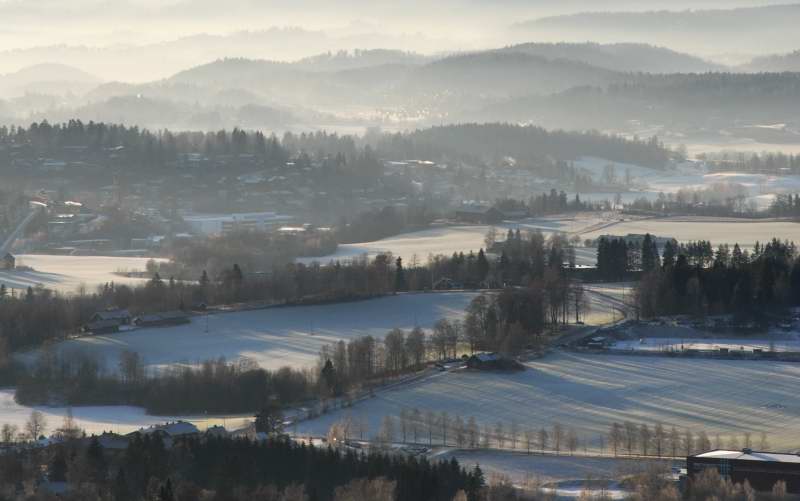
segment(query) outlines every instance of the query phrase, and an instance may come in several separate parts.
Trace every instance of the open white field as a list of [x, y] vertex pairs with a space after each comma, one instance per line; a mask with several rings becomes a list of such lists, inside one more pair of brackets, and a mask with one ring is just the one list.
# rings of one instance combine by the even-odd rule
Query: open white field
[[517, 452], [493, 450], [461, 450], [455, 449], [436, 456], [438, 458], [456, 457], [459, 462], [468, 467], [478, 464], [484, 471], [495, 472], [507, 475], [517, 484], [524, 484], [531, 480], [539, 480], [543, 482], [566, 480], [607, 479], [616, 479], [642, 471], [651, 466], [671, 467], [672, 461], [655, 459], [651, 460], [605, 457], [594, 457], [543, 455], [534, 453], [529, 455], [524, 452]]
[[[344, 261], [366, 255], [372, 257], [378, 254], [390, 252], [395, 256], [402, 257], [407, 264], [415, 260], [423, 265], [431, 255], [451, 255], [455, 252], [476, 252], [485, 246], [485, 237], [490, 228], [490, 225], [454, 225], [437, 227], [403, 234], [371, 242], [338, 245], [337, 253], [321, 257], [299, 259], [307, 263], [316, 261], [325, 264], [333, 260]], [[508, 229], [526, 231], [540, 230], [545, 235], [556, 233], [577, 234], [615, 222], [604, 214], [587, 213], [574, 215], [530, 219], [517, 222], [508, 221], [493, 226], [498, 230], [498, 239], [503, 240]], [[577, 250], [578, 264], [595, 264], [594, 249]]]
[[[638, 198], [655, 200], [659, 193], [674, 194], [683, 189], [701, 190], [718, 184], [739, 185], [744, 189], [747, 204], [754, 203], [758, 209], [767, 209], [777, 193], [795, 193], [800, 190], [800, 176], [793, 175], [779, 176], [764, 174], [736, 172], [707, 172], [702, 163], [689, 161], [665, 170], [660, 170], [629, 164], [611, 162], [601, 158], [585, 157], [573, 163], [598, 181], [603, 182], [606, 165], [614, 165], [616, 180], [623, 180], [628, 172], [631, 177], [633, 186], [631, 191], [620, 193], [621, 198], [626, 204]], [[616, 193], [585, 193], [580, 196], [586, 200], [598, 201], [613, 200]]]
[[651, 469], [668, 469], [674, 465], [672, 461], [654, 459], [650, 460], [607, 457], [590, 457], [545, 455], [493, 450], [453, 450], [435, 455], [436, 459], [447, 459], [454, 457], [465, 467], [470, 468], [478, 464], [488, 479], [493, 475], [500, 475], [508, 478], [516, 485], [528, 488], [538, 487], [554, 492], [563, 498], [572, 499], [578, 498], [586, 489], [586, 481], [595, 482], [593, 493], [599, 494], [596, 482], [605, 480], [609, 482], [605, 490], [606, 495], [614, 499], [624, 499], [628, 493], [621, 489], [615, 480]]
[[800, 339], [780, 339], [776, 340], [762, 339], [732, 338], [696, 339], [688, 338], [648, 338], [636, 340], [623, 340], [614, 342], [613, 349], [645, 351], [665, 351], [700, 350], [715, 350], [726, 349], [732, 352], [737, 351], [751, 353], [755, 349], [764, 351], [789, 352], [800, 352]]
[[558, 352], [543, 359], [527, 363], [527, 370], [519, 373], [490, 373], [463, 371], [439, 373], [423, 381], [383, 392], [351, 408], [301, 423], [298, 428], [303, 433], [324, 434], [332, 424], [348, 414], [367, 419], [370, 434], [378, 433], [383, 415], [399, 416], [401, 409], [445, 411], [451, 416], [474, 417], [478, 423], [493, 425], [500, 421], [508, 431], [511, 421], [516, 420], [522, 430], [549, 427], [556, 423], [575, 428], [581, 440], [588, 440], [596, 446], [601, 436], [605, 436], [612, 422], [630, 421], [652, 425], [656, 423], [699, 431], [704, 430], [711, 436], [719, 432], [724, 438], [747, 431], [768, 433], [769, 442], [775, 450], [789, 450], [800, 446], [800, 404], [795, 397], [800, 374], [800, 364], [754, 361], [699, 360], [652, 357], [593, 355]]
[[704, 240], [708, 240], [714, 245], [726, 243], [731, 244], [737, 243], [746, 248], [752, 247], [756, 241], [763, 243], [775, 238], [800, 242], [800, 223], [788, 221], [757, 221], [745, 219], [690, 217], [669, 217], [669, 218], [629, 220], [608, 226], [601, 229], [582, 234], [582, 238], [597, 238], [602, 235], [620, 235], [649, 233], [663, 237], [672, 237], [681, 242]]
[[[85, 337], [60, 343], [56, 348], [65, 354], [76, 353], [87, 354], [105, 363], [106, 369], [115, 369], [122, 351], [129, 350], [140, 354], [148, 366], [155, 367], [185, 362], [194, 363], [221, 357], [231, 360], [246, 358], [254, 361], [264, 368], [277, 369], [283, 366], [310, 367], [316, 362], [320, 348], [324, 345], [365, 335], [382, 337], [394, 327], [409, 329], [417, 325], [428, 329], [440, 318], [460, 318], [476, 293], [453, 292], [449, 293], [404, 294], [354, 302], [309, 306], [279, 307], [260, 310], [193, 317], [191, 324], [173, 327], [141, 329], [107, 335]], [[29, 361], [36, 357], [36, 351], [20, 356], [24, 360]]]
[[[229, 429], [236, 429], [244, 426], [246, 422], [252, 421], [252, 416], [183, 416], [179, 418], [164, 416], [151, 416], [146, 414], [143, 408], [130, 406], [86, 406], [72, 408], [73, 416], [77, 425], [90, 434], [99, 434], [105, 431], [109, 431], [117, 433], [128, 433], [147, 426], [178, 420], [191, 421], [201, 430], [217, 424], [224, 425]], [[32, 408], [20, 405], [14, 402], [14, 389], [0, 390], [0, 425], [9, 424], [17, 426], [19, 431], [23, 431], [25, 422], [29, 419]], [[39, 406], [34, 408], [43, 413], [46, 421], [46, 434], [49, 434], [62, 425], [64, 418], [68, 411], [66, 407], [49, 407]]]
[[17, 265], [33, 268], [34, 271], [0, 271], [0, 282], [10, 289], [24, 289], [39, 286], [65, 293], [74, 293], [81, 287], [85, 287], [86, 291], [91, 293], [99, 286], [109, 282], [132, 284], [141, 283], [144, 279], [123, 277], [114, 273], [118, 271], [144, 271], [149, 258], [125, 257], [45, 255], [17, 255]]

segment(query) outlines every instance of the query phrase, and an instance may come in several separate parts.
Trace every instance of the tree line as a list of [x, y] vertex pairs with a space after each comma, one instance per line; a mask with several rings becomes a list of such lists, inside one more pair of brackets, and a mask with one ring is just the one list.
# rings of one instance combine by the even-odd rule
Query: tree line
[[70, 440], [45, 448], [13, 449], [0, 457], [0, 486], [13, 489], [24, 480], [36, 485], [43, 471], [51, 482], [66, 482], [70, 488], [57, 498], [41, 491], [37, 499], [132, 501], [144, 500], [171, 501], [205, 499], [209, 500], [310, 501], [339, 501], [391, 499], [400, 501], [424, 499], [450, 501], [459, 493], [468, 501], [483, 500], [484, 479], [479, 467], [467, 472], [456, 460], [430, 462], [426, 458], [378, 453], [366, 454], [298, 444], [286, 439], [276, 438], [264, 442], [218, 437], [212, 435], [181, 437], [168, 446], [159, 434], [136, 434], [123, 450], [104, 448], [97, 437], [81, 440]]
[[698, 315], [732, 313], [741, 320], [766, 320], [771, 313], [780, 313], [788, 307], [800, 304], [800, 263], [794, 243], [774, 239], [763, 246], [758, 241], [752, 251], [744, 250], [736, 243], [732, 248], [727, 245], [719, 245], [715, 251], [709, 242], [695, 242], [669, 251], [665, 248], [661, 264], [645, 274], [637, 286], [637, 304], [643, 316], [678, 314], [689, 314]]
[[610, 161], [663, 168], [673, 153], [654, 137], [647, 140], [631, 139], [608, 135], [595, 131], [581, 132], [551, 131], [535, 126], [523, 126], [504, 123], [466, 124], [439, 126], [407, 133], [383, 134], [375, 145], [378, 151], [395, 158], [456, 158], [479, 164], [488, 161], [498, 163], [504, 155], [513, 157], [519, 165], [526, 166], [538, 165], [549, 156], [562, 161], [571, 161], [583, 156], [604, 158]]

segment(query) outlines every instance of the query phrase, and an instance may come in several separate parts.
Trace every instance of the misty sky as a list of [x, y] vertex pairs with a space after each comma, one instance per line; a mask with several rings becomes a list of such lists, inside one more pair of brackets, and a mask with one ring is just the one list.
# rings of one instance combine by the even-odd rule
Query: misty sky
[[453, 44], [469, 48], [503, 39], [503, 28], [513, 22], [542, 16], [583, 11], [669, 9], [749, 6], [785, 3], [778, 0], [609, 0], [439, 0], [435, 1], [405, 0], [249, 0], [0, 0], [0, 43], [5, 49], [24, 48], [54, 44], [104, 46], [112, 44], [138, 44], [158, 42], [199, 33], [222, 34], [242, 30], [260, 30], [275, 26], [295, 26], [313, 30], [324, 30], [332, 35], [343, 36], [368, 33], [417, 34], [446, 45]]

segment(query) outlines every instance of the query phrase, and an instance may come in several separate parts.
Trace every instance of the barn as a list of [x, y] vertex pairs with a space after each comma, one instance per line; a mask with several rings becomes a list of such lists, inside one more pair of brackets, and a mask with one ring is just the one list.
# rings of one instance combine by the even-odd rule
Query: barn
[[743, 483], [746, 479], [754, 489], [761, 491], [770, 491], [775, 484], [780, 481], [786, 482], [788, 493], [800, 493], [800, 455], [785, 453], [759, 452], [746, 448], [739, 451], [735, 450], [715, 450], [687, 457], [687, 475], [691, 478], [710, 468], [716, 469], [721, 475], [728, 478], [735, 483]]

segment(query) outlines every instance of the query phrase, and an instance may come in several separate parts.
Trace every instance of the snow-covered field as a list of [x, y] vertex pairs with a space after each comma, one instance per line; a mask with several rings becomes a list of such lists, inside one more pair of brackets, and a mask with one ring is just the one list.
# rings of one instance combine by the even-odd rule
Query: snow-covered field
[[715, 350], [726, 349], [732, 352], [739, 351], [750, 353], [755, 349], [764, 351], [789, 352], [800, 352], [800, 339], [784, 339], [772, 341], [763, 339], [729, 338], [700, 339], [682, 338], [651, 338], [647, 339], [616, 341], [612, 348], [626, 350], [660, 351], [705, 350]]
[[[99, 434], [105, 431], [111, 431], [117, 433], [128, 433], [147, 426], [173, 421], [180, 419], [193, 422], [201, 431], [216, 424], [224, 425], [229, 429], [235, 429], [241, 427], [247, 422], [252, 421], [252, 416], [183, 416], [179, 418], [163, 416], [151, 416], [146, 414], [143, 408], [130, 406], [85, 406], [72, 408], [73, 415], [76, 424], [89, 433]], [[5, 424], [15, 425], [20, 432], [24, 430], [24, 425], [30, 415], [32, 408], [19, 405], [14, 400], [14, 389], [9, 389], [0, 390], [0, 425]], [[46, 433], [51, 433], [62, 424], [68, 408], [60, 407], [48, 407], [40, 406], [35, 408], [44, 414], [46, 422]]]
[[662, 237], [672, 237], [682, 242], [702, 240], [708, 240], [714, 245], [726, 243], [731, 244], [737, 243], [746, 248], [752, 247], [756, 241], [763, 243], [775, 238], [800, 242], [800, 223], [788, 221], [757, 221], [746, 219], [690, 217], [672, 217], [655, 219], [632, 219], [582, 234], [582, 238], [597, 238], [602, 235], [620, 235], [649, 233]]
[[[631, 202], [637, 198], [656, 199], [659, 193], [674, 194], [683, 189], [701, 190], [720, 183], [742, 186], [747, 196], [747, 203], [754, 203], [758, 209], [768, 208], [776, 193], [795, 193], [800, 191], [800, 176], [793, 175], [781, 176], [735, 172], [707, 172], [699, 162], [685, 162], [667, 170], [660, 170], [629, 164], [610, 162], [604, 159], [584, 156], [573, 164], [590, 175], [597, 181], [603, 182], [605, 167], [609, 164], [613, 165], [617, 181], [624, 180], [627, 172], [631, 175], [633, 187], [631, 191], [620, 193], [624, 202]], [[583, 199], [596, 201], [613, 200], [615, 193], [588, 193], [580, 195]]]
[[[382, 337], [391, 329], [396, 327], [410, 329], [417, 325], [425, 328], [430, 327], [440, 318], [460, 318], [476, 293], [464, 292], [446, 293], [404, 294], [354, 302], [309, 306], [279, 307], [260, 310], [193, 317], [191, 324], [173, 327], [141, 329], [113, 334], [80, 338], [60, 343], [56, 348], [65, 354], [74, 353], [87, 354], [105, 363], [106, 369], [115, 369], [123, 349], [140, 353], [148, 366], [155, 367], [184, 362], [191, 363], [223, 357], [229, 360], [247, 358], [266, 368], [275, 369], [285, 366], [308, 367], [316, 362], [320, 348], [324, 345], [365, 335]], [[36, 351], [20, 356], [25, 360], [35, 359]]]
[[[615, 480], [633, 474], [645, 471], [649, 468], [668, 468], [672, 466], [672, 461], [615, 458], [611, 457], [581, 457], [532, 454], [493, 450], [452, 450], [435, 456], [438, 460], [454, 457], [465, 467], [470, 468], [477, 464], [489, 479], [494, 473], [507, 477], [516, 485], [530, 488], [546, 485], [563, 497], [577, 498], [583, 490], [583, 481]], [[615, 482], [606, 492], [615, 499], [624, 498], [625, 492], [619, 489]]]
[[436, 456], [438, 458], [456, 457], [460, 463], [468, 467], [478, 464], [482, 469], [507, 475], [516, 483], [523, 484], [530, 480], [550, 481], [596, 479], [616, 479], [642, 471], [652, 465], [664, 466], [671, 465], [672, 461], [655, 459], [651, 460], [605, 457], [558, 456], [549, 454], [543, 455], [534, 453], [529, 455], [524, 452], [517, 452], [493, 450], [462, 450], [456, 449]]
[[[299, 259], [307, 263], [316, 261], [324, 264], [334, 260], [344, 261], [366, 255], [371, 257], [381, 253], [391, 252], [395, 256], [402, 257], [404, 262], [411, 263], [415, 260], [423, 265], [431, 255], [451, 255], [455, 252], [475, 252], [486, 247], [485, 238], [490, 225], [453, 225], [432, 228], [403, 234], [371, 242], [339, 245], [336, 253], [321, 257]], [[535, 218], [514, 222], [509, 221], [494, 225], [498, 232], [498, 240], [503, 240], [508, 229], [526, 231], [540, 230], [545, 235], [557, 233], [575, 234], [614, 222], [602, 214], [589, 213], [575, 215]], [[594, 249], [577, 249], [578, 264], [595, 264]]]
[[141, 283], [144, 279], [123, 277], [114, 273], [121, 270], [126, 271], [144, 271], [149, 258], [94, 256], [36, 255], [17, 255], [17, 265], [33, 268], [34, 271], [0, 271], [0, 282], [10, 289], [22, 289], [39, 286], [65, 293], [73, 293], [83, 286], [87, 292], [94, 292], [97, 287], [109, 282], [132, 284]]
[[350, 414], [367, 420], [370, 434], [378, 433], [383, 415], [399, 416], [401, 409], [446, 410], [450, 416], [475, 417], [478, 423], [492, 425], [500, 421], [507, 431], [515, 419], [521, 430], [549, 427], [556, 423], [575, 428], [580, 438], [597, 447], [600, 437], [606, 435], [611, 423], [629, 421], [691, 429], [696, 433], [704, 429], [712, 438], [717, 432], [724, 438], [750, 431], [756, 436], [762, 431], [766, 432], [773, 449], [784, 450], [800, 447], [800, 405], [795, 397], [800, 370], [800, 364], [759, 361], [741, 361], [577, 354], [559, 352], [526, 364], [528, 370], [518, 373], [491, 373], [460, 371], [438, 373], [420, 382], [382, 392], [350, 409], [342, 410], [300, 424], [298, 430], [304, 433], [325, 434], [331, 424]]

